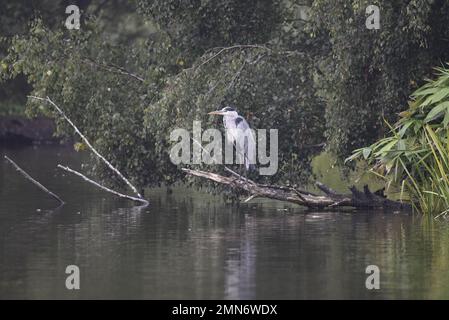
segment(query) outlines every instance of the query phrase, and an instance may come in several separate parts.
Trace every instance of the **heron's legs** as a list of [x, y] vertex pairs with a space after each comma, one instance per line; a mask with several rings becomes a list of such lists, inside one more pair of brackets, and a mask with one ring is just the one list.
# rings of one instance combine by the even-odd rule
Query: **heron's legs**
[[240, 169], [239, 172], [240, 170], [239, 174], [240, 174], [239, 180], [241, 180], [243, 176], [244, 172], [244, 165], [240, 165]]

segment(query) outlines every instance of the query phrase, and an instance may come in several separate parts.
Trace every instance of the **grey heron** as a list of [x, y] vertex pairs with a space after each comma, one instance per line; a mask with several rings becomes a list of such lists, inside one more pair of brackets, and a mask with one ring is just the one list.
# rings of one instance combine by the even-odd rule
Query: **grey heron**
[[237, 112], [234, 108], [229, 106], [217, 111], [210, 112], [209, 115], [219, 115], [223, 116], [223, 123], [225, 128], [228, 141], [234, 144], [236, 150], [236, 154], [241, 157], [243, 157], [243, 162], [247, 171], [255, 171], [256, 169], [255, 162], [256, 164], [256, 142], [252, 131], [247, 121], [241, 116]]

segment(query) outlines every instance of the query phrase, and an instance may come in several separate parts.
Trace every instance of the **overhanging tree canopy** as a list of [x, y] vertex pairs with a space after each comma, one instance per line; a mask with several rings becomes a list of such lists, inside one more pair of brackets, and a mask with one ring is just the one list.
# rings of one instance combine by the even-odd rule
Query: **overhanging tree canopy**
[[[233, 103], [255, 128], [276, 128], [280, 130], [280, 170], [276, 176], [265, 178], [265, 183], [298, 183], [306, 181], [310, 174], [310, 159], [318, 150], [310, 147], [326, 142], [328, 149], [345, 156], [353, 149], [371, 142], [383, 133], [382, 117], [390, 119], [405, 106], [409, 94], [424, 76], [431, 73], [431, 67], [447, 59], [449, 54], [448, 30], [449, 4], [444, 0], [382, 1], [337, 0], [293, 1], [163, 1], [154, 1], [138, 1], [123, 14], [112, 6], [101, 7], [99, 2], [91, 1], [84, 7], [81, 31], [70, 31], [64, 28], [64, 13], [59, 22], [43, 14], [17, 35], [6, 34], [7, 54], [2, 60], [2, 79], [6, 80], [24, 74], [37, 96], [51, 96], [55, 101], [64, 105], [65, 110], [101, 152], [111, 155], [111, 162], [140, 186], [174, 182], [184, 177], [183, 173], [169, 161], [170, 130], [176, 127], [190, 128], [193, 120], [202, 120], [205, 125], [216, 126], [206, 114], [221, 103]], [[379, 5], [381, 12], [381, 30], [368, 30], [365, 26], [365, 9], [370, 4]], [[38, 113], [54, 114], [42, 104], [29, 101], [28, 112], [32, 115]], [[118, 34], [110, 26], [114, 24], [128, 25], [126, 36]], [[59, 133], [71, 132], [63, 122], [58, 120]], [[98, 163], [98, 173], [108, 177]], [[133, 21], [132, 30], [126, 22]]]

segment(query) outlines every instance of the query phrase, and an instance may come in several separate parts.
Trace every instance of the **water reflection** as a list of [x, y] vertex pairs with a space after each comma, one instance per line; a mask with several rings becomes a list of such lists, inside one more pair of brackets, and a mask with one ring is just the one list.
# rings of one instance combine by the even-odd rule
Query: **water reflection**
[[228, 236], [226, 243], [225, 266], [225, 299], [255, 299], [256, 275], [255, 277], [256, 265], [256, 222], [254, 216], [246, 214], [240, 228], [233, 230], [233, 234]]
[[[54, 212], [46, 211], [55, 203], [19, 176], [5, 163], [0, 164], [0, 298], [154, 298], [229, 299], [384, 298], [449, 298], [449, 228], [447, 223], [417, 216], [376, 212], [357, 213], [341, 212], [305, 212], [296, 207], [277, 202], [260, 200], [238, 206], [225, 204], [220, 198], [178, 187], [171, 194], [164, 189], [150, 190], [147, 195], [152, 205], [142, 211], [132, 207], [130, 202], [114, 198], [73, 177], [67, 176], [55, 169], [57, 163], [69, 164], [75, 168], [80, 166], [79, 156], [69, 151], [49, 148], [7, 150], [18, 163], [45, 185], [66, 200], [67, 205]], [[70, 264], [79, 265], [81, 272], [81, 291], [68, 291], [65, 287], [65, 267]], [[365, 267], [371, 264], [378, 265], [381, 271], [381, 291], [365, 290]]]

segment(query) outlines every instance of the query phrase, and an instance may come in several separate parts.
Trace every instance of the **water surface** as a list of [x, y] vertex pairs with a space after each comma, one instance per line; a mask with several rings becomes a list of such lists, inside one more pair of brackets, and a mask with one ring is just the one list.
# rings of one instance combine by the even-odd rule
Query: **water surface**
[[[49, 211], [58, 204], [23, 178], [5, 161], [0, 162], [0, 298], [51, 299], [55, 298], [220, 299], [322, 299], [449, 298], [449, 224], [443, 220], [439, 221], [415, 215], [374, 212], [311, 212], [292, 205], [270, 200], [256, 200], [239, 206], [225, 203], [221, 198], [185, 188], [175, 188], [172, 194], [163, 188], [148, 190], [146, 195], [152, 205], [144, 210], [133, 208], [131, 202], [118, 199], [56, 169], [58, 162], [80, 170], [81, 156], [69, 148], [55, 147], [30, 148], [2, 149], [0, 154], [7, 154], [33, 176], [63, 198], [68, 204], [55, 211]], [[65, 267], [73, 264], [79, 266], [81, 275], [81, 290], [70, 291], [65, 288]], [[381, 290], [368, 291], [365, 287], [365, 267], [377, 264], [381, 273]]]

